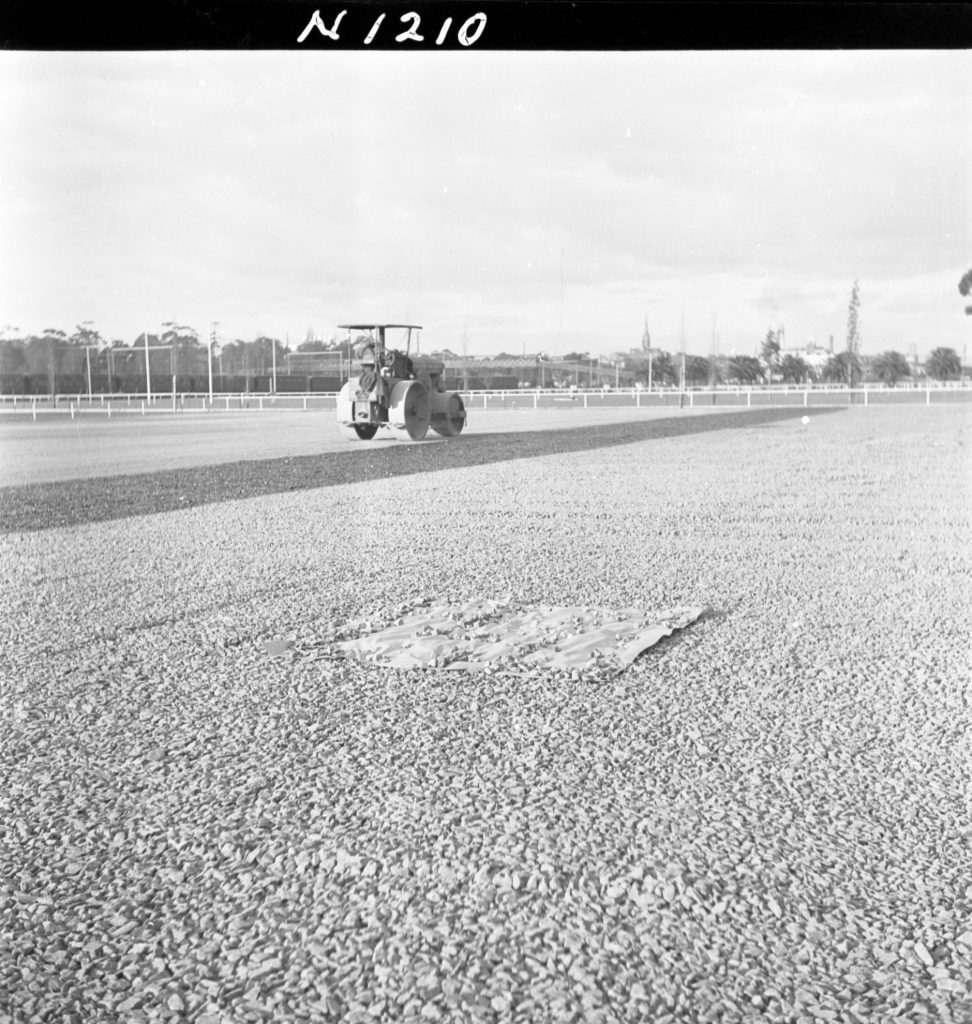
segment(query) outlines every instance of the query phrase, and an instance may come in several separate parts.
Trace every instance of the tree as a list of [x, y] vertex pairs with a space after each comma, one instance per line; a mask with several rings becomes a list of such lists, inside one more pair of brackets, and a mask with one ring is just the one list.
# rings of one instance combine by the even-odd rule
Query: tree
[[764, 369], [758, 358], [751, 356], [734, 356], [729, 359], [728, 370], [729, 380], [744, 384], [754, 384], [762, 381], [765, 377]]
[[652, 387], [678, 383], [679, 372], [670, 354], [665, 351], [655, 350], [654, 354], [649, 357], [649, 353], [641, 350], [634, 350], [621, 357], [621, 365], [622, 369], [634, 375], [635, 379], [647, 385], [649, 376], [649, 360], [651, 364], [651, 379]]
[[0, 344], [0, 373], [26, 373], [28, 369], [24, 340], [19, 339], [1, 339]]
[[[672, 356], [666, 351], [658, 351], [652, 358], [652, 384], [661, 386], [678, 384], [678, 372]], [[647, 365], [645, 372], [647, 380]]]
[[685, 355], [685, 382], [689, 385], [704, 385], [709, 383], [711, 370], [710, 361], [707, 357], [692, 355]]
[[[972, 268], [963, 275], [958, 286], [960, 294], [964, 297], [969, 297], [972, 292]], [[966, 315], [972, 315], [972, 305], [964, 307]]]
[[162, 324], [164, 330], [161, 339], [161, 344], [172, 346], [171, 365], [174, 373], [201, 374], [208, 372], [208, 350], [202, 344], [195, 329], [191, 327], [177, 324], [173, 321], [167, 321]]
[[[104, 344], [104, 340], [98, 331], [94, 329], [92, 321], [86, 321], [76, 326], [75, 330], [68, 340], [70, 347], [68, 354], [70, 365], [68, 372], [85, 374], [89, 369], [95, 369], [97, 362], [97, 353]], [[91, 355], [91, 349], [95, 350], [95, 355]], [[66, 367], [62, 363], [62, 372]]]
[[[344, 351], [348, 345], [347, 334], [339, 337], [333, 336], [326, 340], [310, 338], [299, 344], [295, 350], [299, 352], [333, 352]], [[368, 336], [359, 334], [353, 340], [353, 344], [369, 341]]]
[[32, 373], [47, 373], [50, 393], [55, 394], [56, 375], [61, 371], [61, 364], [64, 353], [68, 346], [67, 336], [64, 331], [47, 327], [39, 338], [31, 336], [28, 340], [25, 352]]
[[254, 344], [262, 351], [266, 352], [266, 358], [268, 367], [267, 372], [272, 372], [274, 360], [276, 357], [276, 363], [279, 369], [285, 356], [287, 351], [284, 345], [277, 339], [266, 336], [257, 337]]
[[883, 383], [892, 387], [902, 378], [910, 376], [911, 371], [906, 359], [902, 354], [896, 351], [891, 350], [883, 353], [874, 358], [871, 363], [871, 368], [876, 378]]
[[930, 354], [925, 363], [925, 373], [934, 379], [943, 381], [961, 378], [962, 367], [960, 358], [954, 349], [946, 347], [937, 347]]
[[861, 370], [860, 362], [857, 356], [847, 352], [841, 352], [830, 357], [822, 372], [822, 376], [825, 381], [836, 383], [850, 383], [860, 376]]
[[76, 326], [75, 331], [68, 340], [72, 345], [83, 346], [101, 347], [104, 343], [104, 340], [98, 331], [94, 329], [93, 325], [91, 321], [86, 321]]
[[321, 339], [309, 338], [297, 345], [296, 351], [301, 352], [323, 352], [330, 351], [328, 343]]
[[592, 356], [587, 352], [570, 352], [563, 356], [563, 361], [568, 362], [581, 362], [585, 363], [590, 361]]
[[725, 359], [714, 352], [707, 358], [708, 368], [708, 377], [707, 382], [710, 388], [714, 388], [721, 383], [722, 383], [725, 377], [726, 365]]
[[778, 361], [781, 345], [779, 333], [769, 329], [761, 347], [761, 356], [768, 367], [774, 367]]
[[809, 364], [800, 356], [790, 353], [782, 358], [779, 365], [779, 370], [784, 382], [792, 382], [796, 384], [805, 383], [813, 378], [813, 371]]
[[846, 366], [849, 374], [848, 383], [852, 388], [860, 374], [861, 321], [860, 314], [860, 300], [859, 283], [855, 279], [849, 304], [846, 354], [850, 357], [847, 361]]

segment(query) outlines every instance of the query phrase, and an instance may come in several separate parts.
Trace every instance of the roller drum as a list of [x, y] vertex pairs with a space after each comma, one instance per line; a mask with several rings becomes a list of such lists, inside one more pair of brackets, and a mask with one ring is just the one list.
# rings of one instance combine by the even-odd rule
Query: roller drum
[[466, 420], [466, 410], [461, 396], [454, 392], [431, 392], [431, 428], [442, 437], [455, 437], [463, 430]]
[[388, 427], [394, 435], [404, 440], [420, 440], [427, 435], [431, 418], [431, 403], [428, 389], [418, 380], [401, 380], [393, 385], [389, 401], [388, 418]]

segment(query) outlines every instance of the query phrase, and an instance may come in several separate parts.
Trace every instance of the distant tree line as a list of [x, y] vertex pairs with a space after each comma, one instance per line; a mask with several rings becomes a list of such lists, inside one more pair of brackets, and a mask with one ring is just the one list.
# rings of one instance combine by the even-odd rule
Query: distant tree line
[[[161, 332], [137, 335], [131, 342], [103, 337], [89, 322], [78, 325], [71, 334], [51, 327], [27, 336], [9, 336], [17, 329], [7, 326], [0, 333], [0, 374], [5, 392], [47, 393], [86, 392], [90, 380], [93, 392], [143, 391], [146, 378], [146, 345], [148, 353], [148, 375], [155, 390], [169, 391], [174, 377], [179, 391], [206, 390], [210, 372], [210, 339], [201, 340], [196, 329], [172, 322], [163, 323]], [[276, 359], [278, 374], [286, 374], [285, 358], [290, 351], [279, 339], [261, 336], [253, 340], [223, 340], [212, 346], [214, 378], [233, 384], [232, 390], [243, 390], [247, 380], [271, 374]], [[297, 351], [314, 350], [306, 341], [297, 346]]]
[[[596, 378], [592, 366], [598, 361], [587, 352], [569, 352], [556, 365], [573, 365], [574, 375], [541, 371], [542, 355], [528, 362], [504, 352], [492, 359], [496, 372], [467, 380], [470, 387], [508, 387], [562, 384], [577, 378], [587, 383], [611, 381], [614, 366], [623, 371], [626, 380], [662, 388], [736, 385], [879, 382], [892, 386], [911, 377], [914, 370], [902, 354], [891, 350], [872, 357], [860, 355], [856, 282], [849, 311], [848, 348], [831, 356], [822, 368], [815, 370], [800, 355], [783, 352], [781, 332], [769, 330], [759, 346], [760, 355], [704, 356], [639, 349], [600, 362]], [[28, 336], [16, 336], [16, 329], [8, 326], [0, 330], [0, 388], [7, 393], [37, 394], [86, 393], [89, 383], [95, 394], [145, 390], [147, 342], [152, 390], [169, 391], [174, 381], [179, 392], [205, 392], [210, 374], [210, 338], [202, 339], [193, 328], [170, 321], [157, 334], [138, 334], [131, 342], [103, 337], [90, 321], [80, 324], [69, 334], [53, 327]], [[275, 337], [261, 336], [253, 340], [212, 339], [214, 389], [228, 391], [267, 390], [275, 362], [278, 390], [336, 390], [340, 385], [336, 371], [288, 374], [288, 355], [318, 353], [348, 353], [347, 338], [318, 339], [308, 330], [306, 338], [293, 349]], [[935, 348], [924, 362], [923, 376], [936, 381], [958, 380], [964, 375], [961, 359], [952, 348]], [[460, 359], [447, 348], [432, 354], [449, 359]], [[959, 284], [972, 291], [972, 269]]]

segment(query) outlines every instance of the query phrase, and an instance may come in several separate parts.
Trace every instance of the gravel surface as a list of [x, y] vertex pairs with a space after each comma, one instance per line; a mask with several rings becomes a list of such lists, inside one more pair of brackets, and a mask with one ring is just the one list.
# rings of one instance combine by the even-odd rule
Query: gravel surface
[[[969, 641], [972, 612], [972, 419], [965, 408], [879, 408], [743, 423], [739, 427], [558, 451], [537, 440], [539, 455], [206, 504], [193, 508], [0, 536], [5, 599], [0, 680], [0, 1020], [77, 1022], [414, 1021], [968, 1021], [972, 1015], [972, 832]], [[389, 618], [413, 597], [499, 598], [512, 592], [520, 602], [660, 608], [702, 604], [710, 613], [656, 646], [607, 686], [550, 675], [473, 674], [375, 668], [315, 657], [315, 645], [339, 624], [364, 615]]]
[[[594, 411], [524, 417], [522, 411], [498, 414], [489, 428], [449, 441], [406, 443], [385, 440], [363, 443], [312, 441], [322, 430], [322, 417], [283, 413], [284, 419], [265, 413], [263, 448], [276, 449], [276, 458], [255, 458], [251, 432], [257, 424], [240, 419], [241, 435], [235, 439], [222, 430], [227, 420], [210, 420], [215, 449], [234, 457], [218, 465], [207, 464], [210, 450], [203, 427], [186, 435], [181, 418], [156, 420], [147, 436], [137, 429], [122, 432], [101, 448], [117, 453], [118, 461], [133, 468], [129, 475], [101, 475], [104, 464], [51, 456], [63, 440], [71, 442], [69, 426], [52, 423], [53, 436], [28, 428], [6, 442], [1, 480], [24, 480], [17, 486], [0, 487], [0, 532], [12, 529], [39, 529], [192, 507], [199, 504], [473, 465], [631, 443], [637, 440], [709, 431], [799, 417], [804, 410], [773, 409], [750, 411], [687, 411], [660, 416], [630, 412], [627, 421], [617, 410], [607, 422]], [[160, 470], [143, 472], [155, 452], [168, 450]], [[327, 416], [328, 433], [336, 433], [335, 421]], [[314, 454], [306, 454], [309, 439], [318, 447]], [[38, 475], [30, 468], [36, 461], [42, 468]]]
[[[123, 414], [108, 418], [102, 413], [87, 411], [73, 418], [64, 412], [41, 414], [35, 422], [27, 412], [0, 411], [0, 487], [87, 478], [137, 474], [245, 461], [257, 461], [400, 447], [404, 443], [382, 430], [370, 443], [350, 442], [339, 432], [333, 408], [308, 410], [234, 409], [225, 413], [217, 408], [214, 412]], [[677, 397], [665, 396], [670, 405], [587, 408], [568, 400], [547, 408], [470, 408], [463, 440], [490, 434], [569, 428], [716, 414], [722, 417], [742, 409], [701, 405], [679, 409]], [[452, 444], [431, 431], [420, 445]]]

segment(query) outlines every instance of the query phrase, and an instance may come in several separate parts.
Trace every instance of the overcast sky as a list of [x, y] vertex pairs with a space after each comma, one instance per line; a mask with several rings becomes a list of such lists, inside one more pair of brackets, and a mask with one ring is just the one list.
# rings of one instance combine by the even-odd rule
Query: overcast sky
[[962, 353], [972, 327], [956, 284], [971, 264], [972, 62], [966, 52], [501, 53], [487, 52], [314, 52], [0, 53], [0, 323], [28, 333], [91, 321], [104, 336], [129, 341], [171, 319], [205, 332], [217, 320], [223, 337], [328, 335], [347, 320], [402, 320], [424, 324], [423, 347], [478, 353], [588, 350], [602, 354], [639, 345], [646, 316], [654, 345], [677, 351], [683, 331], [688, 352], [755, 353], [768, 328], [785, 325], [786, 345], [845, 343], [849, 293], [860, 279], [864, 353], [948, 345]]

